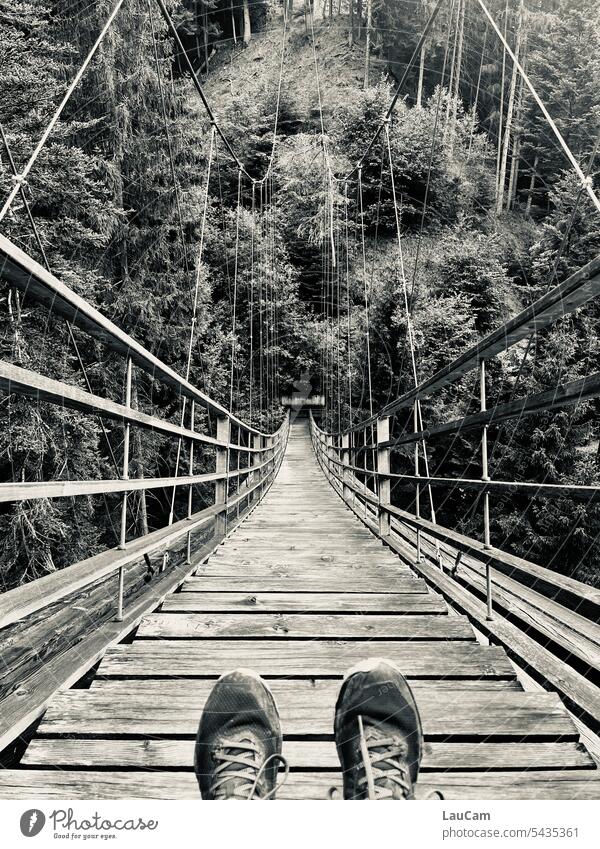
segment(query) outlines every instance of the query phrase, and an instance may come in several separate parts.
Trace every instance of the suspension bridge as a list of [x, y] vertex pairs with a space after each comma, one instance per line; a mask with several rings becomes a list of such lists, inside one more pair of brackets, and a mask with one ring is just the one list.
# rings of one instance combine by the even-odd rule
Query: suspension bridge
[[[0, 362], [0, 392], [90, 415], [123, 428], [122, 474], [113, 480], [12, 481], [0, 484], [1, 503], [29, 503], [42, 499], [119, 494], [123, 502], [119, 545], [0, 595], [0, 645], [3, 668], [0, 702], [0, 798], [198, 798], [193, 768], [193, 743], [202, 706], [215, 679], [232, 668], [249, 666], [268, 679], [280, 709], [291, 773], [279, 797], [326, 799], [341, 783], [332, 730], [335, 695], [344, 671], [362, 657], [385, 656], [397, 663], [411, 682], [423, 720], [426, 747], [417, 796], [439, 791], [448, 799], [583, 799], [600, 797], [598, 729], [600, 717], [600, 591], [493, 546], [489, 516], [496, 495], [570, 498], [588, 503], [600, 497], [598, 486], [492, 480], [488, 462], [488, 430], [501, 424], [600, 397], [600, 373], [503, 403], [488, 404], [486, 368], [491, 361], [593, 300], [600, 292], [600, 257], [587, 264], [438, 371], [357, 424], [333, 432], [294, 402], [279, 427], [267, 432], [242, 419], [189, 381], [193, 326], [186, 375], [179, 374], [8, 238], [0, 236], [3, 281], [123, 362], [123, 404], [10, 362]], [[128, 495], [154, 489], [188, 492], [187, 515], [145, 535], [127, 539]], [[478, 494], [483, 516], [483, 539], [474, 539], [422, 515], [422, 501], [457, 485]], [[427, 447], [440, 436], [480, 433], [481, 475], [475, 479], [430, 475]], [[130, 478], [130, 433], [135, 428], [176, 442], [178, 465], [170, 478]], [[420, 404], [472, 372], [478, 372], [479, 411], [426, 427]], [[132, 405], [133, 373], [143, 374], [180, 397], [181, 415], [178, 423]], [[408, 446], [414, 457], [414, 475], [393, 473], [393, 455]], [[195, 512], [192, 494], [197, 485], [213, 487], [212, 503]], [[39, 149], [16, 180], [1, 219], [22, 189]], [[413, 494], [413, 513], [394, 505], [394, 491]], [[388, 140], [389, 114], [376, 135]], [[211, 112], [211, 147], [220, 130]], [[180, 468], [185, 445], [189, 469]], [[223, 136], [240, 170], [244, 168]]]

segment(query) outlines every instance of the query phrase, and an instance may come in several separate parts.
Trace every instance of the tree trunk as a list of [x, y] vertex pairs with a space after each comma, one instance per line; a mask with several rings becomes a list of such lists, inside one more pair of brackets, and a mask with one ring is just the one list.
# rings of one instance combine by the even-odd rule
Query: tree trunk
[[354, 39], [354, 0], [349, 0], [349, 35], [348, 42], [350, 49], [353, 45]]
[[205, 10], [203, 18], [203, 41], [204, 63], [206, 71], [207, 73], [208, 71], [209, 56], [208, 51], [209, 38], [208, 25], [208, 14]]
[[372, 14], [372, 0], [367, 0], [367, 10], [366, 33], [365, 62], [364, 88], [365, 90], [369, 87], [370, 81], [370, 58], [371, 36]]
[[312, 0], [304, 0], [305, 27], [307, 33], [312, 33], [314, 25], [313, 22], [313, 9]]
[[475, 130], [479, 97], [484, 60], [486, 43], [488, 34], [488, 26], [486, 25], [482, 47], [478, 76], [476, 87], [475, 95], [472, 107], [472, 118], [467, 156], [468, 159], [470, 157]]
[[232, 36], [235, 44], [237, 44], [237, 37], [235, 17], [234, 11], [233, 0], [230, 0], [231, 21], [232, 31]]
[[[500, 215], [503, 210], [508, 153], [514, 108], [516, 86], [518, 71], [516, 62], [513, 62], [513, 66], [510, 85], [502, 153], [500, 165], [498, 184], [498, 190], [496, 208], [496, 215]], [[523, 14], [523, 0], [520, 0], [518, 13], [514, 54], [518, 61], [520, 51]]]
[[466, 0], [459, 0], [459, 7], [457, 15], [457, 25], [458, 29], [457, 38], [457, 44], [454, 75], [454, 88], [451, 92], [452, 98], [452, 120], [450, 128], [450, 136], [449, 145], [451, 154], [453, 149], [455, 130], [457, 118], [458, 101], [460, 94], [460, 86], [464, 36], [464, 25]]
[[[448, 98], [446, 106], [443, 137], [445, 144], [449, 125], [452, 108], [451, 103], [454, 86], [455, 58], [456, 59], [457, 46], [459, 23], [459, 19], [461, 4], [460, 0], [458, 0], [456, 11], [456, 25], [454, 30], [454, 34], [452, 55], [450, 63], [450, 76], [448, 88]], [[453, 6], [450, 13], [450, 20], [452, 23], [453, 13]]]
[[[516, 125], [513, 143], [508, 193], [506, 205], [506, 209], [509, 211], [516, 197], [519, 171], [519, 164], [521, 145], [521, 136], [522, 120], [525, 97], [524, 90], [524, 77], [520, 78], [519, 90], [515, 121]], [[525, 34], [523, 41], [523, 46], [522, 50], [524, 57], [526, 53], [527, 34]], [[522, 65], [525, 67], [525, 60]]]
[[362, 24], [363, 4], [363, 0], [357, 0], [357, 38], [360, 39], [362, 32]]
[[[499, 188], [499, 180], [501, 160], [501, 155], [504, 113], [504, 96], [506, 69], [506, 52], [503, 47], [502, 60], [502, 69], [501, 82], [500, 103], [498, 125], [498, 133], [496, 163], [496, 198], [498, 198]], [[507, 36], [508, 18], [508, 11], [509, 7], [508, 0], [506, 0], [504, 15], [505, 16], [504, 27], [504, 35], [505, 41]]]
[[525, 213], [526, 217], [529, 217], [531, 209], [533, 192], [535, 186], [535, 182], [539, 160], [538, 154], [536, 153], [533, 164], [531, 174], [530, 182], [527, 199]]
[[424, 80], [425, 52], [425, 45], [423, 46], [420, 53], [420, 60], [418, 82], [417, 94], [416, 99], [416, 105], [418, 109], [422, 108], [423, 78]]
[[252, 38], [251, 23], [248, 0], [243, 0], [243, 17], [244, 25], [243, 42], [246, 47], [249, 44]]

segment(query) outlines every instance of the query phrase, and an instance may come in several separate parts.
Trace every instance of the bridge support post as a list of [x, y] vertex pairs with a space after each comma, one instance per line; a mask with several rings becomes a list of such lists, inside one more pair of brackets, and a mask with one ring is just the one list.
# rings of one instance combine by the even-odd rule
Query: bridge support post
[[[488, 426], [484, 425], [482, 429], [481, 449], [482, 471], [482, 481], [486, 482], [490, 480], [488, 463]], [[485, 491], [483, 495], [484, 544], [484, 549], [491, 550], [490, 531], [489, 492]], [[486, 589], [487, 619], [492, 621], [493, 617], [492, 595], [491, 564], [489, 559], [486, 564]], [[480, 389], [480, 408], [483, 413], [487, 408], [486, 393], [486, 373], [485, 360], [481, 359], [479, 365]]]
[[[365, 471], [364, 480], [364, 486], [367, 491], [369, 491], [369, 479], [370, 481], [368, 462], [368, 453], [367, 446], [369, 438], [366, 427], [362, 432], [363, 462]], [[369, 503], [365, 497], [363, 507], [365, 520], [368, 516]], [[371, 444], [373, 441], [373, 433], [371, 429]], [[373, 453], [373, 461], [374, 459], [374, 451]]]
[[330, 481], [332, 477], [332, 456], [333, 440], [333, 436], [327, 433], [326, 438], [326, 452], [325, 450], [327, 469], [327, 474]]
[[390, 515], [386, 508], [390, 503], [391, 499], [390, 468], [390, 448], [384, 444], [389, 441], [390, 433], [389, 416], [377, 419], [377, 482], [379, 534], [384, 537], [390, 535], [391, 528]]
[[[419, 525], [416, 530], [416, 563], [419, 564], [422, 562], [422, 533]], [[419, 449], [419, 442], [415, 440], [414, 451], [414, 473], [417, 480], [420, 476]], [[415, 519], [421, 519], [420, 508], [420, 484], [417, 482], [415, 490]], [[416, 434], [419, 430], [418, 401], [416, 400], [414, 405], [413, 414], [413, 429]]]
[[[190, 439], [189, 454], [189, 475], [193, 477], [194, 471], [194, 442]], [[191, 519], [192, 514], [193, 494], [193, 484], [190, 484], [188, 491], [188, 504], [187, 519]], [[186, 565], [191, 565], [191, 531], [187, 533], [186, 555]], [[195, 431], [195, 402], [192, 398], [190, 408], [190, 430]]]
[[[236, 453], [237, 454], [236, 469], [238, 471], [237, 484], [237, 495], [240, 495], [242, 487], [240, 472], [242, 459], [242, 453], [239, 449]], [[242, 445], [242, 429], [238, 425], [238, 434], [237, 443], [240, 448]], [[241, 501], [238, 500], [236, 506], [236, 518], [239, 519], [241, 508]], [[248, 482], [248, 475], [244, 479], [244, 484], [247, 488]]]
[[[215, 505], [223, 505], [223, 510], [218, 512], [216, 516], [215, 533], [218, 536], [222, 536], [226, 533], [227, 527], [227, 514], [228, 476], [223, 479], [215, 482]], [[216, 436], [218, 440], [229, 444], [230, 438], [230, 420], [228, 415], [221, 415], [217, 417], [217, 427]], [[227, 475], [229, 462], [229, 451], [228, 447], [217, 447], [216, 452], [216, 466], [215, 470], [217, 474], [223, 474]]]
[[[263, 442], [262, 437], [258, 435], [253, 435], [252, 440], [252, 446], [254, 449], [258, 449], [262, 448]], [[262, 453], [254, 453], [250, 455], [252, 465], [255, 466], [259, 465], [262, 461]], [[258, 488], [252, 491], [251, 498], [253, 503], [260, 498], [261, 494]], [[260, 478], [261, 473], [260, 469], [252, 474], [252, 485], [256, 484]]]
[[[123, 438], [123, 467], [122, 476], [123, 480], [129, 480], [129, 456], [130, 434], [130, 422], [124, 423]], [[120, 532], [119, 549], [124, 550], [126, 546], [127, 510], [128, 494], [126, 490], [122, 495]], [[124, 567], [120, 567], [118, 573], [117, 610], [115, 617], [116, 621], [123, 621], [124, 570]], [[125, 396], [124, 403], [127, 408], [131, 408], [132, 380], [132, 360], [129, 356], [126, 362], [125, 385]]]
[[347, 483], [348, 478], [350, 473], [347, 467], [350, 465], [350, 453], [349, 449], [350, 443], [350, 434], [346, 433], [341, 436], [341, 461], [343, 464], [342, 472], [343, 480], [343, 498], [345, 502], [349, 502], [350, 500], [351, 491]]

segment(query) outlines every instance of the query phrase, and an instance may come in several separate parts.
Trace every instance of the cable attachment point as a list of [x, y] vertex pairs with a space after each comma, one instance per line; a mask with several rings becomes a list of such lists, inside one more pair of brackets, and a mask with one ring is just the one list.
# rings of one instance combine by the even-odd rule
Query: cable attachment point
[[28, 182], [26, 178], [23, 174], [16, 174], [11, 176], [12, 181], [22, 187], [27, 186]]

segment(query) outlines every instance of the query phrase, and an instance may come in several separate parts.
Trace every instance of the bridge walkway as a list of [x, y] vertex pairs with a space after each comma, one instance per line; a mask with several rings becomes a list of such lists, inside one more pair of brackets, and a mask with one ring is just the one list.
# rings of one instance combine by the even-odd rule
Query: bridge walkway
[[596, 766], [558, 694], [524, 691], [503, 648], [480, 644], [467, 618], [457, 614], [395, 554], [381, 544], [349, 510], [326, 481], [312, 450], [306, 419], [292, 423], [286, 454], [277, 478], [260, 505], [184, 583], [123, 642], [107, 650], [88, 689], [71, 688], [56, 694], [17, 768], [0, 771], [0, 798], [198, 798], [193, 765], [193, 741], [204, 701], [218, 675], [237, 666], [252, 667], [268, 679], [279, 707], [285, 736], [284, 751], [293, 770], [278, 797], [327, 799], [330, 788], [342, 786], [332, 733], [334, 701], [344, 670], [364, 656], [387, 656], [397, 663], [411, 681], [423, 719], [426, 745], [417, 795], [440, 789], [447, 798], [599, 798], [600, 788]]

